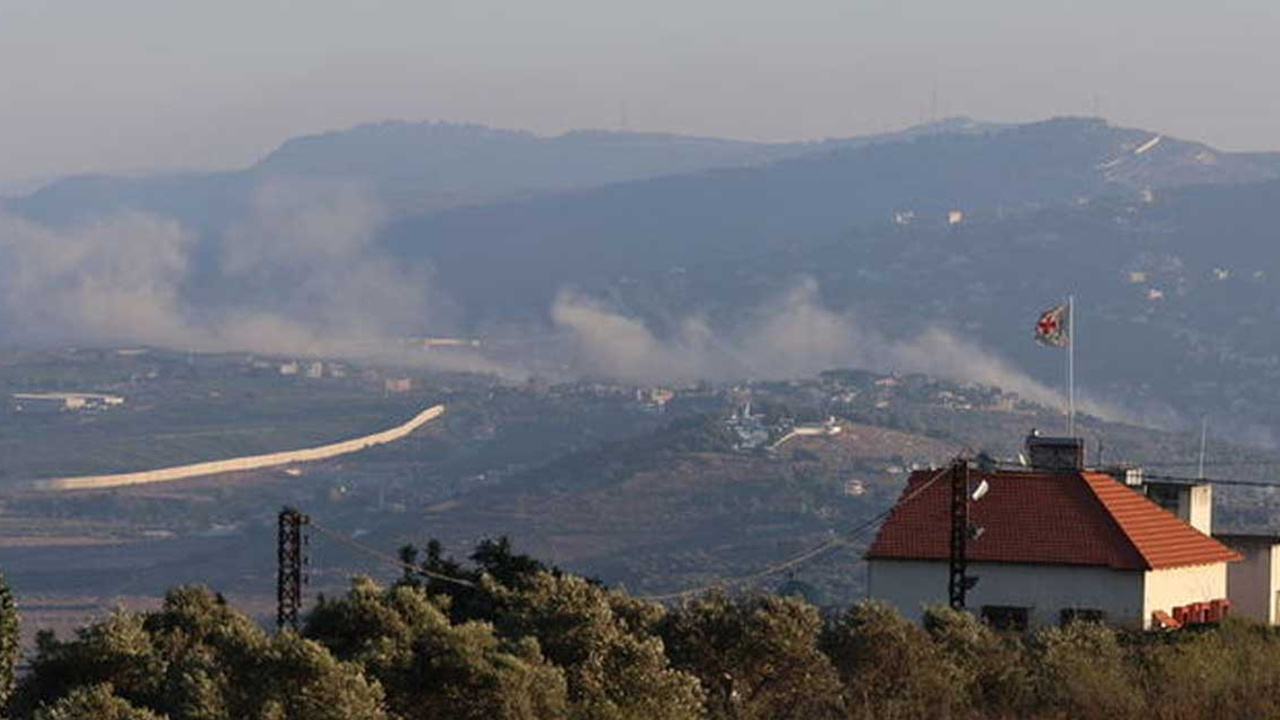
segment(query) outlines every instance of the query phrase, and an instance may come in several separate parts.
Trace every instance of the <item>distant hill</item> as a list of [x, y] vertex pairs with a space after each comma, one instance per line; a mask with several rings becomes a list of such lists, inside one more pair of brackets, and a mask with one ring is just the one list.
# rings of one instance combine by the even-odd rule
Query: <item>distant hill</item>
[[[996, 351], [1047, 384], [1058, 385], [1058, 359], [1027, 342], [1026, 316], [1071, 291], [1082, 297], [1081, 386], [1144, 406], [1167, 401], [1191, 415], [1214, 412], [1263, 437], [1280, 419], [1248, 400], [1269, 394], [1280, 351], [1270, 332], [1280, 300], [1271, 278], [1280, 276], [1271, 219], [1280, 198], [1280, 154], [1223, 153], [1207, 146], [1087, 118], [1063, 118], [1021, 125], [992, 125], [959, 118], [896, 133], [815, 143], [771, 145], [669, 135], [585, 131], [547, 138], [521, 132], [434, 123], [386, 123], [294, 140], [243, 171], [124, 179], [87, 176], [61, 181], [8, 204], [8, 211], [54, 225], [93, 219], [126, 207], [177, 219], [196, 233], [177, 278], [155, 283], [179, 299], [183, 318], [236, 316], [264, 297], [289, 319], [314, 307], [367, 314], [366, 299], [388, 273], [378, 274], [350, 298], [315, 287], [291, 294], [301, 276], [341, 279], [356, 258], [408, 269], [447, 307], [448, 332], [484, 336], [492, 327], [545, 337], [553, 301], [566, 288], [576, 289], [648, 324], [660, 336], [692, 315], [728, 327], [802, 278], [816, 279], [822, 304], [894, 335], [939, 325]], [[252, 272], [228, 278], [225, 231], [253, 211], [253, 192], [266, 177], [361, 180], [398, 210], [372, 244], [336, 257], [333, 268], [290, 235], [307, 225], [280, 221], [263, 233], [288, 250], [262, 254]], [[410, 318], [432, 317], [431, 309], [397, 308]]]
[[125, 207], [174, 217], [202, 229], [219, 227], [241, 215], [253, 186], [270, 177], [364, 182], [398, 214], [419, 213], [507, 198], [518, 198], [668, 175], [692, 173], [708, 169], [758, 164], [828, 149], [898, 141], [931, 134], [980, 132], [997, 126], [959, 117], [884, 134], [807, 143], [762, 143], [661, 133], [579, 130], [551, 137], [472, 124], [390, 121], [290, 139], [251, 167], [229, 172], [160, 174], [134, 177], [91, 175], [59, 179], [6, 203], [9, 211], [51, 223], [81, 220]]
[[1067, 118], [1013, 127], [979, 127], [960, 132], [925, 133], [883, 142], [830, 145], [798, 157], [766, 164], [653, 179], [528, 200], [435, 213], [401, 221], [386, 231], [386, 243], [401, 257], [429, 260], [461, 303], [481, 319], [500, 319], [510, 312], [544, 310], [560, 287], [607, 277], [670, 269], [798, 247], [859, 227], [888, 224], [893, 218], [922, 227], [946, 226], [948, 211], [957, 210], [972, 216], [1014, 213], [1049, 205], [1112, 196], [1135, 199], [1145, 191], [1194, 184], [1234, 184], [1280, 176], [1280, 161], [1275, 156], [1220, 153], [1200, 144], [1169, 139], [1147, 131], [1114, 127], [1098, 120]]

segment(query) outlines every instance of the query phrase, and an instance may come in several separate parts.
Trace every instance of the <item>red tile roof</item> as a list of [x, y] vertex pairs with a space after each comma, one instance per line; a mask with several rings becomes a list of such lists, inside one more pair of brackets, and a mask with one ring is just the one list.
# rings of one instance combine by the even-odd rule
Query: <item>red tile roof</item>
[[[1240, 560], [1240, 555], [1197, 530], [1137, 492], [1100, 472], [1064, 472], [997, 471], [985, 474], [971, 473], [972, 486], [985, 478], [991, 487], [986, 496], [970, 505], [970, 520], [985, 529], [982, 537], [967, 544], [967, 556], [970, 561], [1101, 566], [1122, 570], [1146, 570]], [[939, 471], [913, 472], [896, 508], [882, 526], [868, 552], [867, 558], [945, 560], [949, 557], [950, 525], [950, 484], [945, 472], [931, 485], [924, 487]]]

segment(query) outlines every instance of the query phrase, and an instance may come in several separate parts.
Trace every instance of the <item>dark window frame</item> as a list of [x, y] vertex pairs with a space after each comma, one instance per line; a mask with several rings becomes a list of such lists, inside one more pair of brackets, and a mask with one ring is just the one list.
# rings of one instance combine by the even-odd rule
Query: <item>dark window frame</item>
[[1072, 623], [1077, 622], [1106, 623], [1106, 613], [1100, 609], [1092, 608], [1081, 608], [1073, 607], [1071, 608], [1063, 608], [1060, 612], [1060, 625], [1064, 627]]
[[1031, 608], [1022, 606], [985, 605], [981, 609], [981, 617], [984, 622], [996, 630], [1022, 632], [1029, 629], [1031, 612]]

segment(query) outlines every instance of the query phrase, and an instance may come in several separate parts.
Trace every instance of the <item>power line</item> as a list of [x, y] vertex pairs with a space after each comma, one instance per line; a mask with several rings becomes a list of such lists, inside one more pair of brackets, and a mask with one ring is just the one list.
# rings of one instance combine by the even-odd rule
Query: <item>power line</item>
[[[892, 506], [848, 530], [820, 544], [782, 562], [770, 565], [750, 574], [729, 578], [721, 578], [715, 582], [671, 593], [639, 596], [643, 599], [654, 601], [676, 600], [703, 593], [718, 588], [748, 585], [765, 578], [794, 568], [849, 543], [876, 526], [899, 508], [914, 500], [940, 479], [950, 468], [943, 468], [936, 471], [931, 477]], [[431, 571], [407, 562], [324, 526], [312, 520], [309, 526], [318, 533], [361, 553], [406, 571], [444, 582], [471, 588], [478, 587], [476, 582]]]
[[310, 527], [317, 532], [353, 549], [406, 571], [444, 582], [472, 588], [477, 587], [477, 583], [473, 581], [437, 573], [404, 561], [396, 557], [378, 550], [341, 533], [329, 529], [312, 521]]
[[[1239, 466], [1280, 466], [1280, 459], [1257, 459], [1253, 460], [1243, 460], [1205, 461], [1203, 465], [1216, 467]], [[1157, 461], [1146, 463], [1135, 463], [1140, 466], [1161, 467], [1195, 467], [1199, 466], [1199, 461]]]
[[897, 509], [914, 500], [951, 469], [949, 467], [937, 470], [927, 481], [889, 508], [849, 530], [830, 539], [821, 544], [780, 563], [768, 566], [754, 573], [734, 578], [723, 578], [715, 582], [671, 593], [639, 596], [642, 599], [661, 602], [682, 599], [718, 588], [748, 585], [766, 577], [780, 573], [809, 561], [853, 540], [866, 531], [876, 526]]
[[1271, 488], [1280, 488], [1280, 482], [1245, 480], [1225, 478], [1191, 477], [1144, 473], [1143, 477], [1158, 480], [1163, 480], [1188, 484], [1203, 484], [1250, 487]]

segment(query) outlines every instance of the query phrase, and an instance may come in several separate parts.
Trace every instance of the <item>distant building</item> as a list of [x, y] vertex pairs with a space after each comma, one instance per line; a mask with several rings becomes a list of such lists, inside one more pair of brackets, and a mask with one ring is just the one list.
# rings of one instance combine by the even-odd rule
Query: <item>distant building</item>
[[953, 226], [959, 225], [965, 220], [965, 215], [962, 210], [955, 209], [948, 211], [947, 218], [948, 225]]
[[747, 401], [739, 411], [735, 411], [726, 421], [726, 427], [736, 435], [734, 446], [736, 450], [751, 450], [763, 447], [768, 443], [770, 436], [770, 431], [762, 416], [753, 415], [751, 403]]
[[279, 371], [282, 376], [296, 376], [299, 372], [299, 363], [295, 361], [282, 364], [279, 367]]
[[837, 435], [843, 431], [843, 427], [835, 417], [830, 417], [827, 421], [816, 423], [802, 423], [795, 426], [788, 431], [772, 445], [775, 450], [793, 438], [802, 437], [827, 437]]
[[114, 395], [94, 393], [16, 393], [12, 395], [15, 412], [34, 412], [98, 410], [121, 406], [126, 402], [124, 397]]
[[1230, 565], [1227, 579], [1228, 595], [1232, 603], [1232, 613], [1272, 625], [1280, 624], [1280, 536], [1261, 534], [1232, 534], [1215, 535], [1219, 540], [1243, 556], [1243, 561]]
[[675, 392], [667, 388], [656, 387], [636, 390], [636, 399], [640, 404], [642, 409], [650, 412], [659, 413], [664, 412], [667, 404], [675, 398]]
[[388, 393], [405, 393], [411, 391], [413, 386], [412, 378], [389, 378], [384, 381], [384, 390]]
[[[1222, 615], [1232, 606], [1228, 596], [1228, 564], [1241, 560], [1240, 554], [1165, 510], [1144, 495], [1105, 473], [1070, 468], [970, 471], [973, 485], [985, 481], [989, 489], [981, 500], [970, 504], [969, 516], [974, 528], [981, 528], [967, 544], [968, 572], [978, 582], [967, 594], [968, 607], [994, 625], [1016, 629], [1040, 627], [1083, 618], [1134, 628], [1169, 627]], [[890, 602], [906, 615], [919, 619], [924, 605], [947, 602], [950, 540], [950, 484], [943, 471], [926, 470], [913, 473], [898, 505], [878, 533], [867, 554], [870, 596]]]
[[318, 361], [309, 363], [306, 366], [305, 374], [308, 379], [319, 379], [323, 377], [325, 366], [323, 362]]

